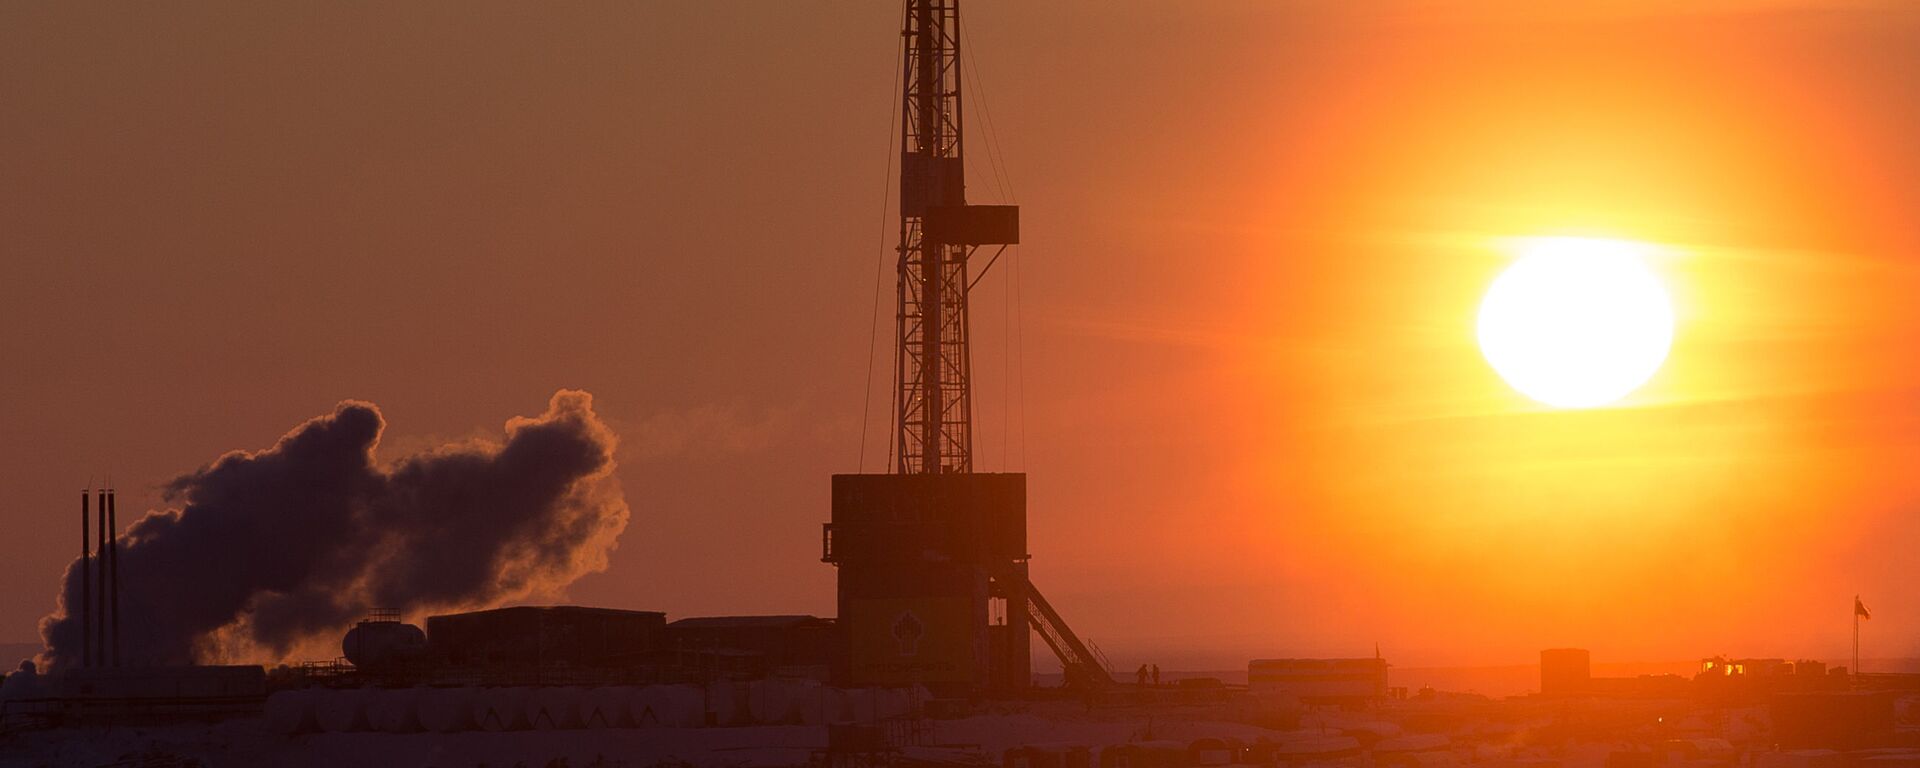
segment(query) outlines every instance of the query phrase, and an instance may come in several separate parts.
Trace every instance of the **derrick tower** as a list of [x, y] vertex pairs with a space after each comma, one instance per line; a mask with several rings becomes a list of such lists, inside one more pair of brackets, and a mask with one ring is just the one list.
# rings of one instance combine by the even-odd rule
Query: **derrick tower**
[[969, 261], [978, 246], [1018, 242], [1018, 210], [1012, 206], [969, 206], [966, 201], [958, 0], [910, 0], [905, 14], [902, 105], [896, 374], [895, 469], [902, 474], [968, 473], [973, 471], [971, 374], [968, 313]]
[[959, 0], [907, 0], [903, 20], [895, 379], [892, 472], [833, 476], [832, 521], [824, 526], [822, 560], [838, 567], [839, 628], [842, 643], [833, 674], [845, 685], [921, 684], [952, 693], [1016, 692], [1031, 685], [1030, 638], [1036, 630], [1060, 659], [1069, 682], [1086, 685], [1111, 681], [1104, 660], [1074, 635], [1028, 580], [1025, 474], [975, 472], [972, 439], [971, 352], [968, 335], [968, 291], [982, 275], [969, 272], [977, 248], [1019, 243], [1018, 208], [1008, 205], [973, 205], [966, 202]]

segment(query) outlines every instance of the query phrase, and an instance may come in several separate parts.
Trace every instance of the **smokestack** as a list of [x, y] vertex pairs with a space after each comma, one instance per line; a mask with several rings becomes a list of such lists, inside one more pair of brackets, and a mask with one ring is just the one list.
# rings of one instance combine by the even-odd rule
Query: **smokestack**
[[90, 489], [83, 489], [81, 495], [82, 507], [81, 511], [82, 555], [81, 568], [82, 584], [81, 615], [82, 634], [84, 641], [82, 667], [91, 666], [93, 659], [91, 640], [92, 589], [90, 573], [91, 569], [91, 540], [89, 528], [89, 497]]
[[117, 530], [117, 491], [110, 488], [108, 493], [107, 532], [107, 555], [109, 579], [108, 584], [110, 627], [110, 666], [119, 667], [121, 663], [120, 643], [119, 598]]
[[97, 520], [96, 540], [97, 592], [93, 625], [96, 635], [94, 656], [96, 664], [103, 666], [107, 663], [107, 644], [106, 623], [108, 584], [106, 545], [108, 537], [107, 508], [107, 493], [104, 488], [97, 491], [95, 513]]
[[[553, 593], [586, 573], [600, 571], [631, 515], [614, 474], [615, 434], [595, 415], [588, 393], [561, 390], [538, 416], [509, 419], [499, 440], [467, 441], [382, 460], [375, 455], [385, 421], [372, 404], [350, 401], [289, 431], [267, 449], [231, 452], [163, 487], [172, 508], [148, 511], [129, 524], [124, 554], [117, 540], [117, 492], [100, 489], [101, 531], [82, 538], [100, 543], [103, 564], [84, 559], [62, 585], [62, 611], [41, 620], [48, 669], [73, 669], [88, 663], [141, 667], [243, 659], [282, 660], [305, 642], [330, 639], [376, 606], [413, 612], [495, 606], [533, 594]], [[123, 553], [136, 576], [119, 595], [118, 564]], [[124, 608], [132, 634], [121, 638], [118, 608]]]

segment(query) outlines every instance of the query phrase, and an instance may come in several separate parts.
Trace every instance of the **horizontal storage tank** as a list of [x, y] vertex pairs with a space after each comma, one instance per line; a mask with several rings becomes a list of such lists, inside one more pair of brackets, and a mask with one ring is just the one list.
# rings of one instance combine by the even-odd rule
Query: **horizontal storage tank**
[[344, 733], [368, 730], [367, 707], [371, 691], [363, 689], [317, 689], [314, 712], [317, 723], [322, 730], [332, 733]]
[[475, 698], [473, 710], [475, 723], [479, 728], [489, 731], [509, 731], [526, 730], [531, 727], [524, 712], [533, 689], [521, 687], [484, 688]]
[[367, 706], [367, 718], [370, 729], [390, 733], [413, 733], [423, 730], [417, 711], [420, 694], [417, 689], [407, 688], [392, 689], [372, 689]]
[[376, 670], [395, 667], [419, 661], [426, 656], [428, 648], [426, 635], [418, 626], [387, 620], [369, 620], [360, 622], [346, 634], [342, 641], [342, 649], [344, 657], [357, 668], [365, 670]]
[[307, 733], [321, 730], [314, 711], [318, 696], [327, 692], [320, 689], [301, 689], [276, 692], [266, 699], [264, 710], [266, 721], [274, 731], [285, 734]]
[[635, 686], [602, 686], [585, 691], [581, 698], [580, 712], [581, 726], [587, 728], [632, 728], [630, 701], [640, 690]]
[[421, 690], [417, 706], [417, 713], [421, 726], [426, 730], [441, 733], [455, 733], [477, 729], [477, 724], [474, 715], [475, 700], [482, 689], [467, 687], [451, 688], [430, 688]]
[[575, 687], [551, 687], [536, 687], [527, 699], [524, 710], [527, 722], [534, 728], [540, 730], [558, 730], [579, 729], [583, 723], [579, 713], [583, 689]]

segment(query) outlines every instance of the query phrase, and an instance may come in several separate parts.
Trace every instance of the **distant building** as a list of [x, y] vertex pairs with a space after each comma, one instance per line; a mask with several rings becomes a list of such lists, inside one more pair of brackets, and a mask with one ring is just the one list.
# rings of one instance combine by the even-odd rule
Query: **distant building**
[[829, 675], [838, 638], [835, 621], [808, 615], [695, 617], [677, 620], [666, 626], [666, 648], [678, 666], [705, 671], [723, 677], [751, 678], [772, 675], [825, 678]]
[[1541, 695], [1549, 697], [1573, 697], [1590, 695], [1592, 691], [1592, 677], [1589, 651], [1582, 649], [1562, 649], [1546, 649], [1540, 652]]
[[1823, 662], [1808, 660], [1793, 661], [1777, 658], [1737, 658], [1714, 657], [1701, 660], [1700, 671], [1694, 678], [1696, 692], [1699, 697], [1725, 701], [1732, 700], [1756, 701], [1773, 694], [1802, 692], [1843, 691], [1848, 689], [1850, 681], [1844, 669], [1830, 669]]
[[555, 667], [580, 668], [632, 666], [650, 658], [660, 650], [665, 628], [664, 613], [569, 606], [523, 606], [430, 617], [427, 622], [428, 653], [440, 663], [455, 667], [537, 669]]
[[1784, 749], [1820, 749], [1853, 750], [1892, 746], [1896, 744], [1895, 723], [1895, 693], [1887, 691], [1860, 692], [1779, 693], [1769, 698], [1769, 712], [1775, 740]]
[[1593, 677], [1589, 684], [1592, 695], [1597, 697], [1633, 699], [1688, 699], [1694, 691], [1692, 683], [1685, 677], [1673, 674], [1659, 674], [1630, 677]]
[[1382, 658], [1350, 658], [1346, 659], [1259, 659], [1249, 662], [1248, 681], [1250, 692], [1261, 696], [1294, 699], [1307, 704], [1362, 705], [1384, 697], [1387, 689], [1387, 663]]

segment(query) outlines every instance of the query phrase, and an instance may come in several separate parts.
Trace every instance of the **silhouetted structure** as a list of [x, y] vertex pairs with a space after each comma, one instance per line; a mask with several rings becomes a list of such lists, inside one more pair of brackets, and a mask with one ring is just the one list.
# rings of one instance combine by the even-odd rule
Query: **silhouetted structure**
[[1895, 742], [1895, 696], [1890, 692], [1826, 692], [1822, 693], [1781, 693], [1770, 697], [1769, 712], [1775, 739], [1782, 748], [1818, 748], [1848, 750], [1892, 746]]
[[417, 626], [400, 622], [398, 613], [383, 611], [357, 623], [342, 640], [343, 657], [357, 669], [380, 672], [403, 669], [425, 661], [429, 649], [426, 634]]
[[1359, 706], [1386, 697], [1388, 663], [1380, 657], [1337, 659], [1257, 659], [1249, 662], [1248, 673], [1249, 690], [1256, 695], [1296, 700], [1302, 703]]
[[836, 621], [808, 615], [772, 615], [768, 616], [730, 616], [685, 618], [666, 624], [666, 647], [670, 649], [675, 666], [701, 671], [703, 678], [731, 678], [752, 679], [778, 673], [790, 677], [826, 677], [831, 666], [835, 644]]
[[[839, 566], [838, 608], [847, 643], [845, 661], [837, 665], [835, 678], [859, 685], [913, 684], [964, 690], [1023, 688], [1030, 677], [1029, 615], [1023, 608], [1030, 598], [1025, 586], [1025, 475], [1013, 474], [915, 474], [911, 475], [841, 475], [833, 477], [833, 522], [828, 526], [823, 559]], [[989, 622], [994, 602], [1005, 612], [1005, 623]]]
[[58, 726], [98, 725], [117, 726], [178, 722], [183, 720], [206, 721], [259, 714], [267, 692], [265, 671], [257, 665], [231, 666], [170, 666], [119, 669], [109, 667], [73, 668], [25, 682], [24, 690], [12, 690], [0, 712], [0, 725], [35, 724]]
[[1694, 678], [1695, 697], [1726, 702], [1759, 701], [1777, 693], [1827, 691], [1846, 691], [1852, 681], [1844, 669], [1829, 669], [1825, 663], [1811, 660], [1790, 661], [1777, 658], [1735, 658], [1714, 657], [1701, 660], [1701, 670]]
[[[120, 667], [119, 584], [117, 562], [117, 494], [112, 488], [85, 490], [81, 491], [81, 537], [82, 543], [80, 612], [82, 643], [81, 667]], [[90, 511], [89, 494], [95, 498]]]
[[663, 646], [665, 622], [664, 613], [570, 606], [522, 606], [430, 617], [427, 623], [427, 636], [431, 655], [440, 662], [455, 667], [509, 667], [532, 669], [553, 666], [584, 668], [632, 665]]
[[1584, 649], [1548, 649], [1540, 652], [1541, 695], [1551, 697], [1568, 697], [1589, 695], [1592, 690], [1592, 678], [1589, 652]]
[[834, 677], [852, 685], [920, 683], [953, 691], [1016, 690], [1030, 685], [1030, 632], [1036, 629], [1060, 658], [1071, 682], [1111, 682], [1104, 665], [1029, 582], [1025, 545], [1025, 475], [973, 473], [968, 291], [980, 276], [970, 274], [970, 260], [980, 246], [1017, 244], [1019, 231], [1017, 207], [969, 205], [966, 201], [958, 0], [909, 0], [904, 13], [899, 240], [894, 425], [890, 474], [834, 476], [832, 521], [823, 530], [823, 561], [839, 566], [838, 610], [843, 644]]

